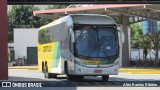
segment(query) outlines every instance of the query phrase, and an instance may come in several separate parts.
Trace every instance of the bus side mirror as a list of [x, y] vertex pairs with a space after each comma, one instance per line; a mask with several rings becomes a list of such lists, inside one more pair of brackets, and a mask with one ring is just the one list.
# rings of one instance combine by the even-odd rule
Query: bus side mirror
[[125, 41], [125, 36], [122, 30], [118, 30], [120, 37], [121, 42], [124, 43]]

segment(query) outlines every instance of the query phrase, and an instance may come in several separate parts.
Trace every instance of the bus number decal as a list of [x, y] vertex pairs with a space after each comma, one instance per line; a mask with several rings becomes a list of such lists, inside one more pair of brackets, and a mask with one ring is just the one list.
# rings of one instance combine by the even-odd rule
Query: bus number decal
[[52, 47], [50, 46], [44, 46], [43, 48], [43, 52], [51, 52], [52, 51]]

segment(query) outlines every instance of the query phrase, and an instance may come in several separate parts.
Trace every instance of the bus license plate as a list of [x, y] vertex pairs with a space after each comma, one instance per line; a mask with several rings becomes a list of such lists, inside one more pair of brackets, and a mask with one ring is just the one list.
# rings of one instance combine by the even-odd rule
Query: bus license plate
[[102, 70], [96, 70], [93, 72], [98, 73], [102, 73]]

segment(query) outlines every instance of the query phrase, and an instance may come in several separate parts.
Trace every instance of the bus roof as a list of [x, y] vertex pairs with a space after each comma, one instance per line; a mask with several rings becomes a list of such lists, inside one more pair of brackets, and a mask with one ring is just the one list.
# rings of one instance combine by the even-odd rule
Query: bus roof
[[60, 23], [68, 21], [71, 17], [78, 16], [102, 16], [112, 19], [114, 21], [112, 18], [106, 15], [98, 14], [70, 14], [66, 16], [65, 16], [54, 21], [50, 23], [39, 28], [39, 30], [41, 30], [52, 26], [60, 24]]
[[50, 23], [39, 28], [39, 30], [41, 30], [52, 26], [60, 24], [60, 23], [68, 20], [64, 19], [68, 16], [64, 16], [66, 17], [63, 17], [54, 21], [53, 21]]

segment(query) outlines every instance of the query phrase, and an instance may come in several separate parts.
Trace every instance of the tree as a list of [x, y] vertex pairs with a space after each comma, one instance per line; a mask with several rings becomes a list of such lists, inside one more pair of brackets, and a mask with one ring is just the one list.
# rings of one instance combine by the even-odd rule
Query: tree
[[[160, 24], [158, 24], [158, 33], [154, 34], [143, 35], [142, 30], [143, 30], [140, 24], [132, 24], [131, 26], [130, 24], [131, 31], [132, 29], [131, 34], [131, 39], [132, 37], [131, 42], [132, 46], [130, 47], [135, 48], [143, 48], [143, 51], [148, 50], [149, 50], [153, 49], [155, 53], [155, 64], [158, 64], [159, 62], [158, 56], [158, 52], [160, 47], [160, 29], [159, 31], [160, 27]], [[143, 52], [144, 54], [144, 58], [146, 61], [146, 56], [148, 52], [149, 51], [145, 52], [147, 53]]]
[[[36, 10], [40, 10], [32, 5], [13, 5], [12, 9], [11, 10], [8, 15], [8, 40], [9, 42], [13, 42], [13, 28], [38, 28], [42, 26], [51, 22], [53, 21], [51, 19], [41, 18], [33, 15], [33, 11]], [[65, 8], [69, 5], [49, 5], [51, 6], [47, 6], [49, 7], [45, 9], [56, 9], [61, 8]]]
[[159, 23], [157, 29], [158, 29], [157, 33], [153, 32], [150, 32], [152, 33], [148, 35], [150, 38], [151, 44], [151, 48], [154, 50], [155, 54], [155, 63], [156, 65], [160, 64], [158, 52], [160, 47], [160, 24]]
[[140, 35], [144, 34], [142, 32], [142, 28], [140, 24], [138, 23], [134, 23], [136, 24], [132, 24], [130, 25], [131, 31], [131, 42], [132, 46], [130, 47], [135, 48], [140, 48], [140, 44], [139, 41]]
[[140, 35], [142, 36], [138, 36], [140, 37], [139, 40], [140, 48], [144, 49], [143, 50], [143, 59], [146, 60], [147, 58], [148, 50], [152, 49], [151, 48], [151, 41], [148, 35]]
[[43, 19], [39, 17], [34, 16], [33, 13], [34, 10], [38, 10], [38, 8], [37, 8], [32, 5], [13, 5], [12, 9], [11, 10], [8, 15], [8, 27], [9, 25], [8, 32], [8, 36], [9, 36], [8, 40], [9, 42], [13, 42], [13, 28], [39, 28], [39, 27], [44, 25], [52, 21], [53, 20]]
[[[13, 42], [13, 25], [11, 20], [9, 18], [8, 22], [8, 42]], [[9, 17], [9, 15], [7, 16]]]
[[68, 5], [66, 4], [62, 5], [64, 4], [60, 5], [49, 5], [48, 8], [45, 9], [56, 9], [65, 8], [69, 6], [69, 3]]
[[131, 36], [132, 40], [131, 38], [131, 44], [132, 46], [130, 47], [134, 48], [141, 49], [139, 48], [143, 49], [143, 58], [145, 61], [148, 53], [149, 48], [150, 50], [151, 44], [150, 45], [151, 41], [148, 35], [143, 35], [143, 34], [142, 30], [143, 32], [142, 24], [138, 23], [134, 23], [136, 24], [132, 24], [130, 25], [131, 31]]
[[152, 43], [150, 44], [152, 44], [152, 48], [155, 52], [155, 64], [158, 64], [159, 63], [159, 59], [158, 56], [159, 58], [158, 53], [160, 46], [160, 33], [158, 33], [156, 34], [149, 35], [150, 38]]

